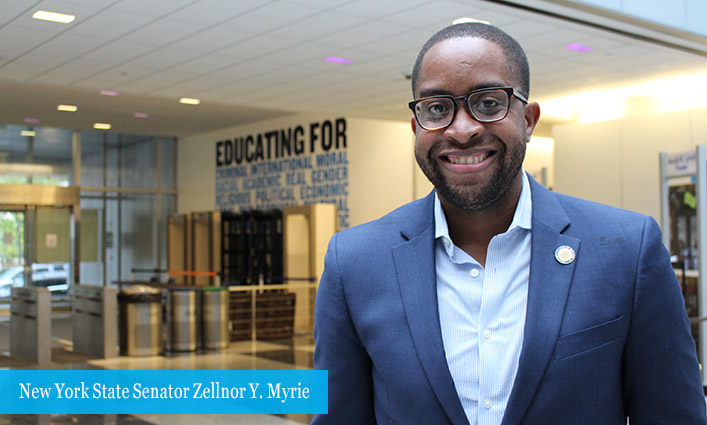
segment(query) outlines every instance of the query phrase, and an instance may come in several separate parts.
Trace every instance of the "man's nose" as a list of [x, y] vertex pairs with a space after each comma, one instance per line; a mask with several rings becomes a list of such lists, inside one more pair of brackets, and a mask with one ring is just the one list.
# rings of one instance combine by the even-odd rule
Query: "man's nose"
[[475, 119], [473, 117], [464, 105], [458, 103], [456, 115], [450, 125], [445, 130], [445, 136], [455, 140], [460, 143], [467, 143], [483, 132], [484, 128], [483, 124]]

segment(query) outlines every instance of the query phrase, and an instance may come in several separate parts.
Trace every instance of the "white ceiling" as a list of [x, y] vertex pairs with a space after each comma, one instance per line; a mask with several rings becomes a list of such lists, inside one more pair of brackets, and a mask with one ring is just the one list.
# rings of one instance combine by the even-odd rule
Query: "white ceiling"
[[[112, 123], [114, 132], [185, 136], [291, 113], [310, 112], [340, 116], [408, 120], [407, 101], [412, 100], [407, 75], [421, 46], [430, 35], [463, 15], [492, 22], [520, 40], [531, 61], [531, 97], [541, 100], [594, 88], [607, 87], [682, 73], [707, 71], [707, 57], [514, 7], [506, 2], [471, 0], [0, 0], [0, 124], [21, 124], [27, 116], [41, 119], [38, 125], [88, 130], [96, 122]], [[570, 11], [557, 3], [532, 0], [517, 3], [573, 16], [591, 22], [705, 51], [705, 44], [579, 11]], [[76, 20], [68, 25], [35, 20], [30, 16], [39, 9], [76, 15]], [[563, 49], [570, 42], [594, 47], [591, 52], [582, 53]], [[59, 102], [79, 105], [76, 113], [56, 112]], [[199, 106], [180, 105], [176, 100], [184, 96], [202, 99]], [[328, 55], [354, 60], [348, 65], [324, 62]], [[120, 91], [118, 98], [98, 95], [99, 89]], [[152, 114], [149, 119], [132, 118], [134, 111]]]

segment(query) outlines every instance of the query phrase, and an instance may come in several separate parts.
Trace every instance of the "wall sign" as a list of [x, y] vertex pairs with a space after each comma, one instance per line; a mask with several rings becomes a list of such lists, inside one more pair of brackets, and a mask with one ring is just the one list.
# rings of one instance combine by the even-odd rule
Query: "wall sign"
[[697, 163], [695, 151], [691, 151], [687, 152], [667, 156], [667, 162], [666, 177], [674, 177], [686, 175], [694, 175], [697, 171]]
[[318, 203], [334, 203], [338, 205], [340, 227], [349, 227], [348, 195], [349, 191], [346, 122], [344, 117], [255, 134], [251, 134], [217, 141], [215, 145], [215, 172], [216, 196], [215, 205], [218, 210], [263, 210]]

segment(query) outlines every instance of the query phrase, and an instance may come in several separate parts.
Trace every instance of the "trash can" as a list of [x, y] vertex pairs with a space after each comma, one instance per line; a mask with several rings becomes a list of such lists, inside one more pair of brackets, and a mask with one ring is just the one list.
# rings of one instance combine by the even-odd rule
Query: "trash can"
[[162, 321], [162, 292], [158, 289], [143, 285], [134, 285], [118, 293], [120, 323], [119, 330], [120, 351], [121, 355], [134, 356], [148, 356], [161, 354], [163, 348]]
[[167, 295], [167, 316], [168, 328], [167, 351], [195, 351], [197, 348], [197, 314], [196, 289], [189, 287], [177, 287], [173, 288], [169, 288]]
[[202, 308], [202, 347], [205, 349], [223, 349], [228, 347], [230, 334], [229, 325], [229, 292], [227, 287], [203, 287], [201, 292]]

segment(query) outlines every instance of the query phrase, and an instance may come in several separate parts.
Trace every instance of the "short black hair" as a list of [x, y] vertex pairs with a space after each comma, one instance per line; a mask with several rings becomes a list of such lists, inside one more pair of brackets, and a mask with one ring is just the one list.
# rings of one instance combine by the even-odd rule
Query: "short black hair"
[[488, 24], [476, 22], [451, 25], [437, 32], [424, 44], [418, 55], [414, 65], [411, 78], [413, 97], [415, 93], [423, 59], [428, 50], [440, 42], [450, 39], [467, 37], [484, 39], [498, 45], [506, 56], [509, 70], [520, 85], [519, 90], [528, 99], [530, 82], [528, 59], [524, 51], [518, 42], [508, 34], [496, 27]]

